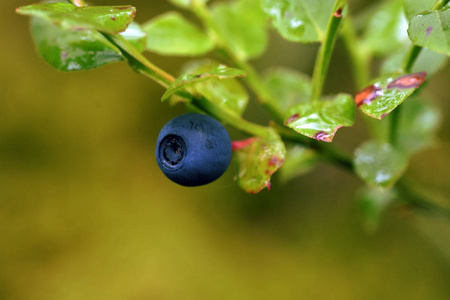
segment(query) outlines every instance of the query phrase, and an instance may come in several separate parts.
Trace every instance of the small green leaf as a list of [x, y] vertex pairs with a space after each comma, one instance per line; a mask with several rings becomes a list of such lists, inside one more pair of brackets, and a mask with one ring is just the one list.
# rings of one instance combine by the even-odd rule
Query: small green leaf
[[183, 8], [192, 8], [199, 5], [203, 5], [207, 3], [210, 0], [169, 0], [169, 2], [173, 3], [173, 4]]
[[381, 119], [388, 114], [400, 104], [425, 82], [426, 73], [424, 72], [417, 73], [404, 75], [404, 74], [391, 75], [380, 78], [373, 84], [363, 89], [356, 94], [355, 99], [357, 106], [366, 114], [374, 118]]
[[181, 56], [193, 56], [205, 54], [214, 48], [214, 43], [208, 36], [178, 13], [176, 12], [168, 12], [152, 20], [144, 25], [144, 29], [147, 34], [147, 50], [155, 52], [162, 55]]
[[138, 23], [132, 22], [127, 28], [126, 30], [120, 33], [127, 41], [131, 44], [140, 52], [144, 51], [146, 44], [147, 36], [146, 34]]
[[78, 30], [83, 29], [97, 30], [105, 33], [114, 34], [124, 31], [134, 18], [136, 10], [133, 6], [92, 6], [80, 7], [67, 3], [42, 3], [19, 7], [16, 11], [18, 14], [33, 16], [45, 19], [65, 29], [74, 29]]
[[42, 58], [56, 69], [64, 71], [73, 71], [93, 69], [104, 65], [110, 63], [122, 60], [121, 52], [98, 32], [90, 30], [77, 31], [63, 29], [46, 20], [35, 17], [31, 19], [31, 31], [38, 51]]
[[394, 1], [389, 1], [383, 4], [380, 9], [371, 18], [363, 38], [363, 44], [365, 48], [370, 50], [373, 54], [381, 55], [388, 54], [402, 46], [408, 39], [407, 31], [408, 25], [406, 18], [403, 11], [403, 0], [396, 0]]
[[221, 65], [215, 69], [210, 71], [210, 72], [198, 74], [186, 74], [181, 76], [174, 82], [168, 88], [164, 94], [162, 98], [163, 102], [169, 99], [171, 95], [180, 89], [196, 83], [212, 78], [225, 79], [239, 77], [244, 77], [248, 74], [246, 72], [241, 70], [227, 67], [223, 65]]
[[286, 113], [288, 108], [300, 103], [308, 101], [310, 96], [311, 88], [310, 78], [307, 76], [294, 70], [283, 68], [274, 68], [265, 73], [264, 80], [265, 86], [272, 96], [267, 100], [271, 101], [274, 106], [278, 107], [279, 111]]
[[[412, 73], [426, 72], [428, 77], [432, 76], [444, 67], [448, 60], [447, 56], [430, 50], [425, 48], [423, 48], [411, 69]], [[383, 64], [380, 71], [382, 75], [386, 75], [401, 72], [405, 58], [408, 53], [409, 46], [395, 52], [386, 59]]]
[[436, 2], [436, 0], [404, 0], [404, 7], [406, 16], [408, 20], [410, 20], [415, 16], [425, 11], [430, 10], [431, 10]]
[[392, 147], [389, 143], [385, 143], [377, 141], [368, 141], [355, 150], [354, 164], [355, 170], [357, 175], [366, 182], [369, 186], [382, 189], [389, 188], [400, 178], [406, 169], [407, 165], [407, 157], [403, 152]]
[[247, 146], [234, 151], [235, 157], [237, 164], [237, 180], [240, 187], [247, 192], [254, 194], [257, 193], [266, 187], [270, 189], [271, 185], [270, 181], [273, 174], [275, 172], [282, 166], [286, 150], [284, 144], [279, 136], [274, 131], [270, 139], [253, 138]]
[[221, 46], [227, 48], [237, 57], [242, 60], [246, 60], [260, 56], [266, 48], [268, 40], [265, 17], [259, 6], [259, 1], [249, 0], [229, 3], [219, 3], [212, 8], [212, 21], [219, 36], [219, 40], [222, 44]]
[[[215, 105], [229, 111], [231, 114], [241, 115], [244, 111], [248, 103], [249, 97], [244, 87], [234, 78], [223, 79], [211, 78], [209, 80], [197, 82], [190, 87], [190, 91], [194, 94], [199, 94], [203, 96]], [[199, 74], [211, 72], [212, 70], [216, 69], [221, 65], [216, 61], [206, 60], [191, 62], [188, 66], [184, 68], [183, 73], [192, 74]]]
[[344, 126], [348, 127], [353, 125], [355, 114], [354, 104], [351, 96], [346, 94], [338, 94], [335, 98], [331, 100], [302, 103], [289, 109], [285, 122], [286, 125], [301, 134], [320, 141], [331, 142], [337, 130]]
[[319, 160], [319, 156], [316, 151], [306, 147], [300, 145], [296, 145], [291, 147], [287, 149], [285, 160], [283, 164], [283, 168], [280, 169], [280, 175], [282, 180], [286, 182], [298, 176], [305, 174], [313, 169], [317, 164]]
[[[398, 126], [398, 138], [397, 147], [406, 153], [413, 154], [418, 152], [428, 147], [434, 143], [437, 130], [441, 122], [441, 114], [438, 108], [421, 98], [412, 97], [408, 101], [403, 104], [401, 113], [399, 117]], [[389, 118], [392, 116], [387, 116], [385, 122], [380, 122], [376, 121], [369, 123], [372, 131], [379, 139], [387, 141], [389, 136]]]
[[448, 55], [450, 55], [450, 6], [447, 6], [439, 10], [424, 12], [412, 18], [408, 30], [408, 34], [414, 45], [428, 48], [431, 50]]
[[357, 193], [357, 199], [363, 223], [364, 228], [369, 232], [374, 232], [378, 227], [386, 211], [396, 198], [396, 193], [391, 190], [381, 190], [365, 187]]
[[315, 0], [262, 0], [262, 6], [267, 15], [272, 19], [272, 24], [284, 38], [291, 41], [307, 43], [322, 41], [324, 38], [329, 18], [330, 18], [336, 0], [323, 0], [319, 1]]

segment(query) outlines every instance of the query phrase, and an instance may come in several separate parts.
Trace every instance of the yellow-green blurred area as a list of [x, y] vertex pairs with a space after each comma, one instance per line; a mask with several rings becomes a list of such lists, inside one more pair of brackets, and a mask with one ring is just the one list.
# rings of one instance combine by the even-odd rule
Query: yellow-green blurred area
[[[363, 230], [354, 195], [362, 183], [352, 175], [329, 165], [321, 165], [311, 173], [285, 184], [274, 177], [271, 191], [250, 195], [240, 190], [233, 179], [235, 169], [232, 165], [221, 179], [205, 187], [185, 188], [172, 184], [158, 169], [154, 156], [154, 147], [159, 130], [168, 120], [186, 111], [182, 105], [172, 107], [159, 101], [164, 90], [155, 83], [135, 73], [124, 63], [118, 63], [95, 70], [73, 73], [57, 72], [37, 56], [29, 33], [28, 18], [16, 15], [14, 8], [32, 2], [3, 0], [0, 12], [0, 195], [0, 300], [90, 300], [113, 299], [123, 300], [166, 299], [450, 299], [450, 231], [447, 219], [431, 214], [418, 214], [408, 211], [391, 210], [375, 233], [369, 234]], [[443, 123], [439, 133], [439, 144], [411, 158], [408, 175], [448, 200], [450, 196], [449, 147], [450, 112], [449, 95], [450, 66], [432, 77], [426, 89], [442, 109]], [[287, 43], [273, 33], [267, 54], [253, 63], [261, 71], [272, 65], [290, 66], [311, 74], [316, 46]], [[344, 91], [354, 93], [348, 62], [342, 45], [338, 43], [326, 87], [328, 92]], [[174, 9], [165, 1], [104, 1], [95, 4], [130, 4], [138, 7], [137, 22], [144, 22], [164, 11]], [[355, 127], [339, 130], [334, 142], [350, 151], [367, 138], [362, 117], [359, 112]], [[185, 60], [148, 54], [152, 61], [175, 75]], [[253, 99], [246, 115], [250, 120], [266, 122], [267, 116]], [[355, 11], [363, 6], [365, 2], [355, 1]], [[243, 137], [231, 130], [232, 138]]]

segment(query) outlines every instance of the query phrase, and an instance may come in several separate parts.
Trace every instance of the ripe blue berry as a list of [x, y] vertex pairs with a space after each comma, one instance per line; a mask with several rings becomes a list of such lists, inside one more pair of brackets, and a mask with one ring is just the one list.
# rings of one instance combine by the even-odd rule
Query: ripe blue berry
[[162, 129], [158, 137], [156, 147], [156, 159], [159, 166], [162, 171], [169, 179], [178, 184], [185, 186], [197, 186], [209, 183], [217, 179], [226, 171], [231, 159], [232, 150], [230, 137], [223, 125], [213, 118], [202, 114], [194, 113], [189, 113], [177, 117], [169, 121]]

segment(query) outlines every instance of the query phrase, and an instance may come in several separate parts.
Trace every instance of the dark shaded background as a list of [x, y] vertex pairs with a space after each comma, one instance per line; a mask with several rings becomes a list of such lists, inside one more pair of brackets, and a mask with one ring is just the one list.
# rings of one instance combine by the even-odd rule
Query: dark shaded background
[[[130, 70], [124, 62], [91, 71], [75, 73], [60, 73], [51, 68], [36, 54], [28, 28], [28, 18], [13, 14], [15, 7], [32, 2], [5, 0], [0, 11], [0, 67], [0, 300], [142, 299], [448, 299], [450, 295], [450, 230], [446, 219], [426, 214], [417, 215], [394, 210], [389, 213], [377, 232], [368, 235], [361, 227], [354, 196], [361, 182], [353, 176], [331, 166], [322, 165], [310, 174], [284, 185], [275, 178], [271, 190], [251, 195], [241, 192], [233, 180], [233, 167], [218, 181], [205, 187], [183, 188], [170, 183], [158, 169], [154, 157], [154, 146], [159, 129], [171, 118], [185, 111], [183, 106], [172, 108], [158, 101], [164, 91], [156, 84]], [[413, 157], [408, 174], [448, 200], [450, 193], [449, 153], [450, 147], [449, 65], [430, 81], [425, 93], [440, 105], [444, 118], [438, 145]], [[316, 45], [303, 46], [285, 42], [274, 34], [267, 54], [254, 62], [259, 71], [274, 65], [290, 66], [311, 74]], [[345, 54], [338, 43], [326, 90], [354, 92]], [[142, 22], [172, 7], [165, 1], [104, 1], [95, 4], [132, 4], [138, 8], [137, 21]], [[352, 150], [367, 137], [360, 114], [354, 128], [340, 130], [335, 143]], [[148, 55], [155, 63], [175, 74], [185, 59]], [[266, 115], [253, 103], [246, 114], [249, 119], [266, 123]], [[356, 12], [366, 2], [358, 1], [353, 7]]]

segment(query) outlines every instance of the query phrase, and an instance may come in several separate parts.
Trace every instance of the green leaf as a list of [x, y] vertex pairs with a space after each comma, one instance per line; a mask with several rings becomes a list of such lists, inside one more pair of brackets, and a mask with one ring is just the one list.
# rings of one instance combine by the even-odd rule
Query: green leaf
[[268, 40], [265, 17], [259, 6], [259, 1], [251, 0], [242, 0], [238, 2], [224, 3], [219, 3], [212, 8], [212, 21], [223, 47], [229, 49], [239, 60], [246, 60], [260, 56], [266, 48]]
[[162, 55], [181, 56], [193, 56], [205, 54], [214, 48], [214, 43], [208, 36], [178, 13], [176, 12], [168, 12], [152, 20], [144, 25], [144, 29], [147, 34], [147, 50], [155, 52]]
[[254, 194], [257, 193], [266, 187], [270, 189], [271, 185], [270, 181], [273, 174], [275, 172], [282, 166], [286, 150], [284, 144], [279, 136], [273, 131], [272, 137], [267, 139], [257, 138], [253, 138], [247, 146], [234, 151], [235, 156], [235, 160], [237, 163], [237, 180], [240, 187], [247, 192]]
[[62, 29], [47, 20], [33, 17], [31, 21], [31, 29], [35, 44], [39, 53], [43, 59], [56, 69], [64, 71], [73, 71], [93, 69], [104, 65], [110, 63], [122, 60], [121, 52], [98, 32], [90, 30], [79, 31]]
[[357, 198], [358, 204], [362, 219], [364, 228], [369, 232], [374, 232], [378, 227], [386, 211], [396, 198], [396, 193], [391, 190], [381, 190], [365, 187], [357, 193]]
[[388, 143], [376, 141], [368, 141], [355, 150], [354, 165], [355, 171], [358, 176], [366, 182], [369, 186], [382, 189], [386, 189], [392, 187], [395, 182], [400, 178], [406, 169], [407, 165], [407, 156], [401, 151], [394, 148]]
[[[428, 77], [432, 76], [444, 67], [448, 60], [448, 58], [446, 55], [440, 54], [425, 48], [423, 48], [415, 62], [411, 70], [412, 73], [426, 72]], [[403, 65], [405, 59], [408, 54], [409, 46], [395, 52], [386, 59], [383, 64], [380, 72], [382, 75], [386, 75], [401, 72]]]
[[404, 7], [406, 16], [408, 20], [411, 20], [414, 16], [418, 15], [418, 14], [428, 10], [431, 10], [436, 2], [436, 0], [404, 0]]
[[[215, 105], [230, 112], [231, 114], [241, 115], [244, 111], [248, 103], [249, 97], [245, 88], [234, 78], [221, 79], [215, 78], [210, 78], [209, 80], [193, 83], [189, 89], [194, 94], [199, 94], [203, 96]], [[184, 68], [183, 73], [192, 74], [198, 74], [207, 73], [212, 71], [220, 66], [218, 62], [207, 60], [203, 60], [197, 61], [191, 63]]]
[[207, 3], [210, 0], [168, 0], [173, 4], [183, 8], [192, 8], [199, 5], [203, 5]]
[[380, 9], [371, 18], [363, 38], [363, 44], [365, 48], [370, 50], [373, 54], [381, 55], [388, 54], [402, 46], [408, 39], [407, 31], [408, 25], [406, 18], [403, 11], [403, 0], [397, 0], [395, 1], [389, 1], [383, 4]]
[[127, 41], [131, 44], [140, 52], [144, 51], [145, 49], [147, 37], [146, 33], [144, 32], [139, 24], [135, 22], [132, 22], [127, 28], [126, 30], [120, 33]]
[[262, 0], [262, 6], [267, 15], [272, 19], [272, 24], [284, 38], [291, 41], [307, 43], [322, 41], [324, 38], [329, 19], [332, 13], [335, 2], [334, 0], [323, 0], [319, 1], [315, 0]]
[[169, 99], [171, 95], [180, 89], [191, 85], [194, 83], [196, 83], [213, 78], [221, 79], [225, 79], [239, 77], [244, 77], [248, 74], [246, 72], [241, 70], [227, 67], [223, 65], [221, 65], [215, 69], [214, 69], [209, 72], [198, 74], [186, 74], [181, 76], [174, 82], [170, 85], [164, 94], [162, 98], [163, 102]]
[[293, 129], [297, 132], [301, 134], [320, 141], [331, 142], [337, 130], [344, 126], [348, 127], [353, 125], [355, 114], [354, 104], [351, 96], [346, 94], [338, 94], [335, 98], [331, 100], [302, 103], [291, 108], [288, 111], [287, 117], [285, 119], [285, 125]]
[[97, 30], [105, 33], [114, 34], [124, 31], [132, 21], [136, 12], [135, 8], [131, 6], [92, 6], [80, 7], [67, 3], [41, 3], [20, 7], [15, 11], [20, 14], [39, 17], [50, 21], [64, 29], [74, 29], [78, 30], [83, 29]]
[[448, 55], [450, 55], [450, 6], [447, 6], [439, 10], [424, 12], [412, 18], [408, 30], [408, 34], [414, 45], [428, 48], [434, 51]]
[[385, 76], [375, 81], [375, 83], [363, 89], [356, 94], [355, 99], [357, 105], [361, 111], [373, 118], [381, 119], [388, 114], [400, 104], [425, 82], [426, 72], [420, 72], [422, 73], [406, 74], [408, 75], [401, 74]]
[[279, 111], [286, 113], [289, 107], [309, 100], [311, 89], [311, 85], [309, 77], [297, 71], [285, 68], [274, 68], [265, 73], [263, 80], [268, 91], [273, 96], [268, 99], [274, 106], [278, 107]]
[[287, 182], [292, 179], [301, 175], [305, 174], [313, 169], [317, 164], [319, 160], [319, 156], [316, 151], [306, 147], [299, 145], [295, 145], [288, 148], [283, 166], [280, 170], [280, 175], [283, 181]]
[[[435, 141], [435, 137], [441, 121], [441, 114], [438, 108], [421, 98], [413, 97], [402, 105], [402, 109], [398, 123], [398, 138], [397, 147], [406, 153], [413, 154], [418, 152], [432, 145]], [[389, 133], [390, 116], [386, 116], [386, 121], [382, 122], [374, 121], [373, 123], [369, 123], [372, 131], [380, 140], [388, 141]]]

